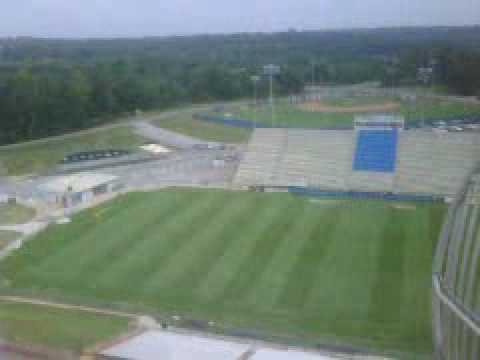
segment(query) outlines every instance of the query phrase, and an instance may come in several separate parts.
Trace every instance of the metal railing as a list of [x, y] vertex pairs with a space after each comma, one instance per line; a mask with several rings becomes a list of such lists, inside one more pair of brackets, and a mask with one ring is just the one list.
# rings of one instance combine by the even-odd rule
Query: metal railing
[[480, 171], [476, 170], [465, 182], [449, 209], [436, 250], [433, 267], [433, 322], [435, 358], [440, 360], [461, 359], [480, 359]]

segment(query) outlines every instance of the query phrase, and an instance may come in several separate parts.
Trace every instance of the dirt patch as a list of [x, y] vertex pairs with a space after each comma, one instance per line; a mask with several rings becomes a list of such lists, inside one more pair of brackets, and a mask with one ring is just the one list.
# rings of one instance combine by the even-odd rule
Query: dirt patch
[[321, 199], [311, 198], [310, 197], [309, 202], [318, 206], [325, 207], [337, 207], [342, 205], [346, 202], [344, 200], [332, 199]]
[[3, 359], [45, 359], [43, 360], [62, 359], [66, 360], [69, 359], [78, 359], [78, 355], [71, 351], [51, 348], [46, 346], [41, 345], [37, 345], [25, 344], [17, 342], [8, 342], [0, 345], [0, 358]]
[[418, 208], [415, 205], [411, 204], [403, 204], [399, 203], [401, 204], [395, 204], [391, 205], [392, 208], [402, 210], [415, 210]]
[[378, 112], [387, 112], [396, 110], [400, 107], [399, 103], [391, 101], [380, 104], [363, 105], [349, 106], [334, 106], [325, 104], [320, 101], [308, 102], [298, 105], [301, 110], [313, 112], [340, 113], [348, 113], [346, 114], [355, 113]]

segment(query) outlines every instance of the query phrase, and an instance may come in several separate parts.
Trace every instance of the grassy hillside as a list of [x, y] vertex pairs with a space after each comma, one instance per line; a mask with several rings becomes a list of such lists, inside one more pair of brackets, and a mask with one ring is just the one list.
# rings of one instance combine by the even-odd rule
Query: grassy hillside
[[29, 222], [35, 215], [35, 210], [31, 208], [18, 204], [0, 204], [0, 225], [11, 224], [23, 224]]
[[168, 118], [163, 118], [155, 122], [157, 126], [191, 136], [210, 141], [216, 141], [228, 143], [246, 143], [250, 137], [251, 130], [207, 122], [195, 119], [192, 117], [192, 113], [185, 112]]
[[0, 301], [0, 337], [23, 344], [43, 345], [63, 349], [78, 351], [102, 341], [114, 338], [127, 330], [128, 326], [128, 319], [124, 318], [94, 314], [78, 311], [53, 309], [49, 307]]
[[102, 129], [85, 133], [74, 134], [63, 137], [46, 138], [40, 141], [29, 142], [6, 147], [0, 148], [0, 164], [8, 175], [19, 175], [42, 172], [58, 163], [68, 154], [75, 152], [114, 148], [125, 149], [130, 149], [135, 147], [144, 143], [146, 141], [140, 136], [135, 134], [132, 127], [121, 127]]
[[17, 239], [21, 234], [13, 231], [6, 231], [0, 230], [0, 251], [10, 244], [13, 240]]
[[51, 226], [0, 265], [0, 272], [15, 289], [32, 289], [41, 294], [55, 294], [78, 300], [134, 304], [160, 313], [182, 314], [199, 319], [211, 320], [237, 327], [262, 329], [272, 333], [304, 338], [316, 342], [334, 342], [424, 353], [431, 351], [430, 284], [432, 254], [444, 212], [442, 204], [417, 204], [413, 207], [395, 207], [394, 203], [374, 200], [354, 201], [337, 201], [302, 198], [286, 194], [267, 194], [214, 191], [172, 191], [151, 193], [133, 193], [119, 198], [98, 208], [85, 211], [75, 216], [71, 224]]

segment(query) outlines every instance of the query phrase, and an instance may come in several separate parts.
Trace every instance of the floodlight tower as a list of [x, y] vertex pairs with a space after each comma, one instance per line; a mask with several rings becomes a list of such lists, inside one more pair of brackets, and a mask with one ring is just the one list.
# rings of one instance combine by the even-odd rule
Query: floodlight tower
[[273, 80], [274, 76], [279, 74], [280, 72], [280, 67], [277, 65], [270, 64], [263, 67], [263, 73], [269, 77], [270, 87], [270, 99], [271, 113], [272, 127], [274, 127], [275, 123], [274, 106], [273, 85]]
[[257, 104], [258, 90], [258, 83], [259, 83], [261, 79], [260, 76], [256, 75], [255, 75], [250, 78], [253, 84], [254, 89], [254, 128], [256, 128], [257, 118], [257, 108], [258, 102]]
[[315, 81], [315, 77], [316, 63], [313, 59], [311, 62], [311, 81], [312, 91], [314, 91]]
[[315, 109], [315, 106], [314, 101], [317, 100], [317, 94], [315, 90], [315, 76], [316, 64], [314, 60], [311, 60], [311, 89], [309, 99], [311, 103], [311, 109], [312, 113]]

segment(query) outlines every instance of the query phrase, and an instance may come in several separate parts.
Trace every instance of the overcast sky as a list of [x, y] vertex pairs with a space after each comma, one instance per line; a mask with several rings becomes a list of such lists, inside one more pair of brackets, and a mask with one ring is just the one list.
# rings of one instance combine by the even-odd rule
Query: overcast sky
[[306, 29], [318, 29], [430, 25], [463, 25], [480, 24], [480, 0], [167, 0], [2, 0], [0, 12], [0, 36], [78, 37], [129, 37], [200, 33], [265, 32], [285, 30], [289, 28]]

